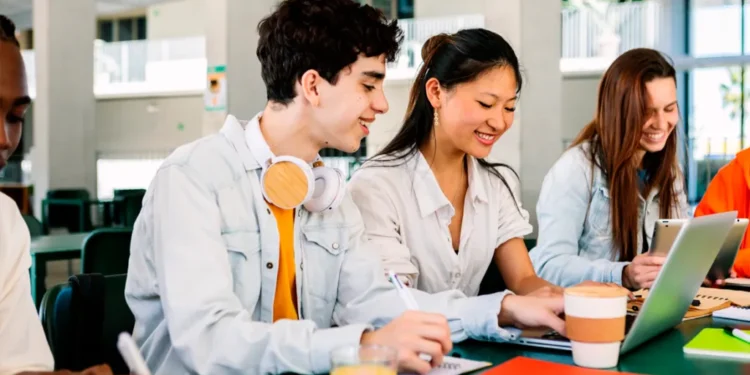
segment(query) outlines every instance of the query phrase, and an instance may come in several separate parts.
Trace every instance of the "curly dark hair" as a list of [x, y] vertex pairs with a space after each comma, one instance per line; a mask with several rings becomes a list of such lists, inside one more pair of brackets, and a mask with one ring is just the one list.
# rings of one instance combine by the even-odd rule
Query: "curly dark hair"
[[14, 22], [4, 15], [0, 15], [0, 41], [10, 42], [16, 46], [20, 47], [19, 41], [17, 39], [15, 35], [16, 28]]
[[394, 61], [403, 37], [402, 32], [395, 20], [389, 22], [381, 11], [367, 5], [362, 5], [351, 0], [286, 0], [281, 2], [276, 10], [258, 24], [259, 42], [256, 52], [262, 67], [262, 77], [266, 86], [267, 100], [287, 105], [296, 97], [295, 84], [305, 72], [311, 69], [316, 70], [328, 83], [335, 84], [340, 71], [355, 62], [360, 54], [370, 57], [384, 55], [389, 63]]

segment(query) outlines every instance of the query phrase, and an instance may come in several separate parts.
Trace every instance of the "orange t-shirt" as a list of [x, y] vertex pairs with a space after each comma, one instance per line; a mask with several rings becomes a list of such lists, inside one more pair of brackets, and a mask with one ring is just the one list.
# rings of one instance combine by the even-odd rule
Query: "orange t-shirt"
[[[750, 149], [746, 149], [737, 154], [736, 158], [720, 169], [720, 170], [710, 183], [704, 195], [695, 212], [695, 217], [711, 214], [732, 211], [738, 211], [738, 218], [750, 218]], [[742, 242], [733, 267], [738, 277], [750, 278], [750, 250], [748, 246], [750, 242], [750, 230], [747, 230]]]
[[282, 319], [298, 319], [297, 308], [296, 282], [294, 242], [294, 209], [286, 210], [269, 203], [268, 205], [276, 218], [280, 242], [277, 282], [273, 306], [273, 322]]

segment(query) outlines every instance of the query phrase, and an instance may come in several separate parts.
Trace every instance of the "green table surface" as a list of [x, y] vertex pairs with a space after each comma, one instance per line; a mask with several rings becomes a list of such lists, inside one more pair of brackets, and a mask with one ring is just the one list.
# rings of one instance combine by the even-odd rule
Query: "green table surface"
[[40, 236], [32, 239], [31, 244], [31, 255], [34, 256], [43, 253], [52, 253], [66, 251], [79, 251], [82, 249], [83, 241], [90, 233], [74, 233], [70, 234], [64, 234]]
[[34, 237], [31, 242], [31, 248], [32, 264], [30, 272], [32, 296], [38, 308], [46, 290], [46, 266], [47, 262], [57, 260], [67, 260], [81, 258], [81, 254], [84, 240], [91, 233], [74, 233], [70, 234], [60, 234]]
[[[619, 364], [615, 371], [645, 374], [717, 374], [721, 375], [750, 374], [750, 362], [685, 355], [682, 347], [704, 328], [711, 327], [724, 327], [728, 325], [738, 326], [750, 330], [750, 325], [735, 321], [708, 317], [684, 322], [674, 329], [668, 331], [645, 343], [636, 349], [621, 356]], [[571, 353], [557, 350], [541, 349], [503, 343], [490, 343], [474, 341], [468, 341], [455, 345], [452, 355], [474, 360], [485, 361], [498, 365], [515, 357], [520, 356], [560, 363], [573, 365]]]

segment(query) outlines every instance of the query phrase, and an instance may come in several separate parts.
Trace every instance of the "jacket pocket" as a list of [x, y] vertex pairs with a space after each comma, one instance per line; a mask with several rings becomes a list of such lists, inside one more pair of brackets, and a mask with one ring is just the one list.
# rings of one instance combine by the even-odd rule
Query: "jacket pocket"
[[323, 249], [331, 255], [337, 256], [348, 247], [348, 227], [344, 226], [307, 226], [302, 228], [306, 241], [314, 244]]
[[229, 252], [242, 256], [246, 260], [250, 259], [253, 255], [255, 253], [259, 252], [261, 248], [260, 243], [260, 236], [258, 232], [245, 231], [222, 233], [222, 238], [226, 247]]
[[600, 186], [594, 188], [588, 216], [588, 221], [593, 233], [592, 234], [596, 236], [601, 236], [610, 237], [612, 232], [611, 223], [611, 202], [609, 190], [605, 187]]
[[238, 297], [243, 307], [249, 311], [253, 312], [259, 300], [261, 288], [261, 255], [260, 236], [259, 232], [243, 231], [238, 232], [231, 232], [222, 234], [223, 241], [226, 248], [232, 276], [232, 285], [234, 294]]
[[338, 285], [341, 267], [348, 248], [348, 227], [332, 225], [333, 226], [307, 226], [302, 228], [304, 238], [303, 245], [303, 271], [305, 275], [305, 283], [303, 287], [306, 292], [331, 304], [325, 308], [332, 308], [338, 294]]

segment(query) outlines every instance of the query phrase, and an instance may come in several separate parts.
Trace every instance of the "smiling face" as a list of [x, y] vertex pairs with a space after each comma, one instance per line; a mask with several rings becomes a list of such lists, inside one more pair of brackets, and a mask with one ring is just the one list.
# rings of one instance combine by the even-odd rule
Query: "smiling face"
[[488, 156], [494, 143], [512, 126], [517, 97], [517, 85], [513, 69], [507, 65], [491, 69], [480, 75], [473, 81], [461, 84], [446, 93], [437, 82], [427, 83], [428, 96], [433, 107], [437, 108], [439, 119], [439, 124], [433, 131], [442, 132], [441, 137], [450, 141], [455, 148], [476, 158], [484, 158]]
[[30, 103], [30, 99], [27, 90], [25, 70], [23, 61], [18, 47], [11, 43], [2, 41], [0, 45], [0, 114], [5, 122], [0, 128], [0, 170], [4, 168], [8, 160], [17, 147], [20, 141], [25, 113]]
[[383, 92], [383, 81], [385, 73], [385, 56], [367, 57], [361, 54], [357, 61], [340, 72], [334, 85], [324, 80], [319, 80], [316, 89], [317, 98], [311, 99], [317, 101], [318, 105], [314, 106], [312, 113], [315, 137], [325, 143], [325, 147], [329, 147], [348, 152], [355, 152], [360, 146], [362, 139], [369, 134], [369, 126], [375, 119], [376, 115], [388, 112], [388, 103]]
[[650, 153], [655, 153], [661, 151], [665, 146], [669, 137], [675, 128], [679, 118], [679, 112], [677, 106], [676, 82], [671, 78], [658, 78], [646, 83], [646, 87], [648, 94], [648, 111], [647, 120], [642, 129], [642, 134], [640, 140], [640, 149]]

